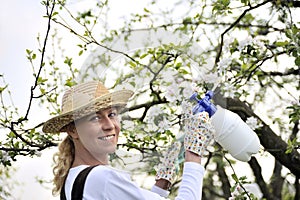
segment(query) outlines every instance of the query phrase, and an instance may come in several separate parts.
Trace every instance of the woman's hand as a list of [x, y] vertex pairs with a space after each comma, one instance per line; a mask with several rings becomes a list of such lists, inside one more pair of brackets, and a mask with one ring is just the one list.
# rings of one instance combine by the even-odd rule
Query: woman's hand
[[184, 123], [184, 130], [185, 134], [184, 139], [184, 146], [186, 150], [194, 153], [202, 157], [207, 149], [207, 147], [212, 140], [213, 138], [214, 133], [214, 129], [212, 125], [211, 124], [209, 116], [207, 112], [202, 112], [194, 115], [190, 114], [185, 116]]
[[168, 189], [170, 185], [173, 181], [176, 174], [176, 171], [178, 156], [180, 152], [181, 147], [181, 143], [182, 142], [176, 141], [169, 147], [165, 153], [163, 158], [158, 166], [158, 167], [156, 175], [157, 187], [159, 185], [163, 186], [161, 188], [165, 189], [167, 187]]

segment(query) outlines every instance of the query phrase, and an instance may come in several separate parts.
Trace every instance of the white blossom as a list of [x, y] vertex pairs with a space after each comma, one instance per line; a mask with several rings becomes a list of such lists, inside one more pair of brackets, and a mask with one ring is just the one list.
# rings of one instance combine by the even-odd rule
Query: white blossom
[[2, 159], [4, 162], [9, 161], [10, 160], [10, 156], [9, 156], [8, 152], [4, 151], [1, 151]]
[[145, 126], [145, 131], [148, 132], [154, 132], [158, 130], [158, 127], [154, 124], [156, 123], [150, 122], [152, 123], [147, 123], [146, 128]]
[[224, 96], [227, 97], [234, 98], [235, 94], [235, 89], [233, 85], [229, 83], [224, 83], [224, 87], [223, 88], [224, 92]]
[[245, 46], [249, 45], [253, 43], [253, 38], [251, 37], [247, 37], [247, 38], [239, 42], [239, 46], [238, 47], [239, 51], [243, 50]]
[[252, 116], [248, 118], [247, 117], [246, 124], [253, 130], [254, 130], [258, 128], [262, 127], [262, 125], [258, 123], [257, 118], [256, 118]]
[[158, 129], [159, 127], [158, 132], [163, 132], [169, 129], [170, 127], [170, 122], [165, 118], [159, 122], [158, 127]]
[[202, 76], [204, 82], [209, 83], [214, 83], [214, 84], [218, 83], [218, 82], [220, 78], [217, 72], [212, 72], [214, 73], [204, 73]]
[[161, 114], [162, 110], [162, 108], [158, 106], [152, 106], [148, 112], [148, 115], [149, 121], [155, 120], [153, 119], [160, 114]]
[[182, 93], [182, 99], [189, 99], [189, 98], [194, 92], [195, 91], [191, 83], [187, 81], [183, 81], [180, 85], [181, 88], [183, 88]]
[[231, 197], [229, 197], [229, 200], [234, 200], [238, 198], [239, 200], [242, 197], [246, 197], [244, 198], [248, 199], [246, 194], [242, 194], [245, 192], [244, 189], [249, 193], [252, 194], [259, 199], [261, 199], [263, 195], [259, 188], [257, 184], [253, 184], [254, 183], [250, 184], [243, 184], [244, 190], [239, 184], [231, 194]]
[[259, 49], [261, 50], [265, 48], [265, 46], [264, 41], [263, 43], [260, 39], [256, 38], [253, 40], [253, 41], [258, 48]]
[[35, 155], [38, 157], [41, 157], [42, 153], [39, 151], [35, 151]]
[[183, 100], [181, 104], [181, 106], [183, 113], [190, 111], [192, 108], [192, 103], [190, 101], [184, 100]]
[[230, 45], [234, 42], [234, 38], [232, 37], [230, 38], [229, 38], [225, 40], [224, 41], [224, 52], [227, 52], [229, 49]]
[[234, 200], [236, 198], [234, 197], [238, 197], [240, 194], [241, 196], [241, 194], [243, 190], [240, 186], [237, 186], [233, 192], [232, 191], [231, 196], [232, 197], [228, 198]]
[[140, 89], [138, 88], [143, 88], [145, 85], [145, 83], [149, 83], [151, 79], [152, 79], [151, 74], [147, 68], [145, 68], [143, 69], [136, 74], [136, 76], [134, 76], [135, 88]]
[[200, 91], [200, 87], [194, 82], [192, 82], [191, 85], [192, 90], [195, 92], [199, 92]]
[[134, 122], [130, 120], [123, 120], [122, 123], [122, 128], [128, 130], [133, 130], [134, 126]]
[[125, 90], [130, 90], [134, 91], [134, 86], [131, 84], [127, 82], [121, 84], [119, 85], [115, 85], [117, 86], [113, 89], [117, 91], [118, 90], [127, 89]]
[[162, 74], [161, 72], [161, 75], [164, 81], [165, 80], [173, 80], [175, 76], [175, 74], [176, 76], [178, 72], [171, 68], [166, 68]]
[[223, 58], [223, 60], [222, 58], [218, 64], [218, 66], [220, 70], [224, 70], [231, 64], [232, 60], [231, 58]]
[[173, 102], [177, 100], [179, 96], [179, 92], [180, 92], [178, 84], [177, 84], [173, 82], [170, 86], [167, 87], [165, 96], [168, 101]]

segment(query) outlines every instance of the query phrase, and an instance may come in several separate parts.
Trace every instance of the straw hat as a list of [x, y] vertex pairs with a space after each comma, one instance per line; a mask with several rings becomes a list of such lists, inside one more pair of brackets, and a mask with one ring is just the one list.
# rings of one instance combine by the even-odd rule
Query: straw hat
[[121, 90], [114, 92], [109, 92], [107, 88], [100, 82], [96, 81], [88, 82], [76, 85], [65, 92], [62, 101], [62, 105], [61, 114], [57, 116], [52, 118], [45, 122], [43, 128], [43, 132], [48, 133], [57, 133], [65, 131], [64, 127], [73, 121], [80, 118], [102, 109], [107, 108], [113, 106], [124, 108], [126, 105], [128, 100], [133, 94], [133, 92], [129, 90]]

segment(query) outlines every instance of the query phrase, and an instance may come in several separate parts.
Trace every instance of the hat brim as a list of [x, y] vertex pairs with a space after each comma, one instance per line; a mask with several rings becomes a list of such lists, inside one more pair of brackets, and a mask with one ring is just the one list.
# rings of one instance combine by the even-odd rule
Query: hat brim
[[125, 107], [126, 106], [129, 99], [133, 94], [133, 92], [129, 90], [120, 90], [122, 91], [118, 91], [106, 94], [100, 97], [96, 98], [92, 101], [80, 107], [68, 112], [62, 114], [52, 118], [45, 122], [42, 129], [44, 133], [56, 133], [65, 132], [64, 127], [69, 124], [75, 120], [79, 119], [92, 113], [97, 112], [103, 109], [111, 107], [117, 107], [121, 109]]

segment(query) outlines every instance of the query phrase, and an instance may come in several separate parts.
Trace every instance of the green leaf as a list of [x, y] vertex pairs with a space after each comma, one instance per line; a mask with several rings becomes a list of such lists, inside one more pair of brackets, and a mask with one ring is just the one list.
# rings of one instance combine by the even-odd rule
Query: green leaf
[[141, 54], [140, 59], [141, 59], [145, 58], [148, 54], [146, 53], [142, 55]]
[[241, 3], [245, 4], [243, 5], [248, 5], [250, 2], [250, 0], [241, 0]]
[[182, 20], [184, 21], [182, 23], [185, 25], [193, 23], [192, 22], [192, 18], [190, 17], [188, 17]]
[[231, 175], [235, 182], [239, 182], [239, 180], [236, 174], [233, 174]]
[[28, 49], [26, 49], [26, 52], [29, 56], [32, 52], [32, 51]]
[[42, 84], [46, 82], [47, 81], [49, 80], [47, 79], [43, 79], [42, 77], [38, 77], [37, 83], [40, 84]]
[[58, 12], [53, 12], [52, 15], [52, 17], [58, 14]]
[[132, 61], [130, 61], [129, 63], [134, 69], [136, 67], [136, 63]]
[[72, 78], [68, 78], [70, 79], [67, 79], [65, 85], [71, 87], [75, 85], [76, 83]]
[[290, 43], [287, 41], [279, 41], [275, 43], [276, 46], [281, 47], [285, 46]]
[[0, 87], [0, 93], [1, 93], [9, 86], [7, 85], [3, 87]]
[[69, 66], [73, 65], [72, 64], [72, 58], [66, 57], [64, 63], [68, 65]]
[[300, 67], [300, 57], [297, 57], [295, 60], [295, 64], [299, 67]]
[[11, 138], [15, 137], [15, 134], [11, 131], [7, 136], [7, 137]]
[[245, 15], [243, 19], [244, 22], [246, 22], [250, 23], [255, 19], [251, 13], [249, 13]]
[[178, 69], [182, 66], [182, 62], [177, 62], [175, 66], [176, 69]]
[[45, 92], [46, 92], [44, 88], [40, 88], [40, 90], [41, 94], [45, 94]]

